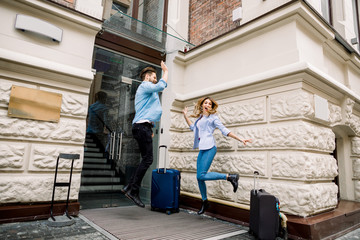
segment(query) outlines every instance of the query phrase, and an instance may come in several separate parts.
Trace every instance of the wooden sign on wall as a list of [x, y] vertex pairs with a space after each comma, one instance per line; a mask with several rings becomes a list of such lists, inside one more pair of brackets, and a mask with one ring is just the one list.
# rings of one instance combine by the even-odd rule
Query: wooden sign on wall
[[8, 116], [11, 117], [23, 118], [37, 120], [47, 121], [54, 122], [58, 122], [60, 118], [61, 105], [62, 101], [62, 95], [58, 93], [54, 93], [35, 89], [18, 86], [12, 86], [8, 110]]

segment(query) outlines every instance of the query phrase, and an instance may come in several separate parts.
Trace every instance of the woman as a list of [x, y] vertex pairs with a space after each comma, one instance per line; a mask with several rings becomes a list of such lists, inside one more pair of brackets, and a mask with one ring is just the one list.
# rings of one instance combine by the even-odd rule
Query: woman
[[201, 208], [198, 212], [199, 215], [204, 213], [209, 206], [207, 198], [206, 186], [205, 181], [212, 180], [220, 180], [220, 179], [229, 181], [233, 187], [233, 191], [236, 192], [238, 187], [239, 174], [227, 174], [215, 172], [208, 172], [217, 150], [215, 140], [213, 134], [214, 130], [217, 128], [221, 131], [223, 135], [231, 137], [241, 142], [245, 145], [247, 142], [251, 142], [251, 140], [242, 140], [224, 126], [216, 114], [218, 105], [214, 100], [209, 97], [205, 97], [198, 100], [197, 104], [195, 105], [194, 112], [191, 116], [197, 118], [194, 125], [187, 116], [187, 107], [184, 108], [183, 113], [186, 121], [192, 131], [194, 131], [195, 138], [194, 139], [194, 149], [199, 148], [199, 153], [197, 159], [197, 179], [202, 199], [202, 204]]

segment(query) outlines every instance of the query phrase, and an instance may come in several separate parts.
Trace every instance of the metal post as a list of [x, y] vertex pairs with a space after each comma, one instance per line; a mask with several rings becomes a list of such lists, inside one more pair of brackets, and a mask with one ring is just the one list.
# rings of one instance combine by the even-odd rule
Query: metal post
[[55, 174], [54, 181], [52, 196], [51, 207], [50, 211], [51, 217], [54, 220], [52, 221], [56, 221], [54, 217], [53, 216], [53, 205], [54, 201], [55, 189], [55, 185], [57, 178], [58, 166], [60, 154], [57, 159]]

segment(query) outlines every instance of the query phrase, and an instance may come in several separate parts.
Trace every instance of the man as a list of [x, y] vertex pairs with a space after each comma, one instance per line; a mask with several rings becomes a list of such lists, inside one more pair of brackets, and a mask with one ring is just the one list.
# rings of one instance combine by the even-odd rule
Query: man
[[105, 149], [107, 142], [107, 134], [109, 130], [107, 125], [108, 119], [108, 109], [106, 105], [107, 96], [107, 92], [100, 91], [95, 94], [95, 100], [96, 102], [92, 104], [89, 108], [88, 115], [88, 126], [86, 132], [91, 135], [93, 136], [94, 140], [100, 144], [101, 145], [100, 147], [102, 151], [105, 151]]
[[162, 111], [158, 93], [162, 91], [167, 87], [168, 73], [167, 67], [163, 61], [161, 61], [161, 67], [164, 74], [158, 83], [155, 69], [151, 67], [147, 67], [141, 71], [140, 76], [143, 82], [141, 83], [136, 92], [135, 99], [135, 116], [133, 120], [132, 134], [137, 141], [140, 149], [142, 160], [126, 186], [122, 189], [123, 193], [137, 205], [141, 207], [145, 207], [139, 196], [139, 192], [142, 180], [147, 170], [153, 161], [153, 143], [152, 138], [154, 135], [152, 131], [155, 122], [159, 121], [161, 117]]

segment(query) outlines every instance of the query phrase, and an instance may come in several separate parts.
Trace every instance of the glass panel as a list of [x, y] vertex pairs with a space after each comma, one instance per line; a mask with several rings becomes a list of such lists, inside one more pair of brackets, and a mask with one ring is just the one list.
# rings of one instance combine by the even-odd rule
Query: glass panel
[[153, 26], [158, 29], [162, 29], [163, 23], [164, 2], [164, 0], [150, 0], [144, 1], [146, 0], [142, 0], [139, 2], [138, 11], [138, 20], [139, 20], [152, 26]]
[[[87, 144], [84, 156], [84, 163], [81, 188], [85, 189], [84, 186], [89, 186], [89, 177], [96, 186], [91, 186], [97, 191], [80, 191], [79, 200], [82, 208], [89, 208], [128, 205], [133, 203], [120, 193], [120, 189], [126, 184], [139, 163], [141, 159], [138, 145], [132, 134], [132, 121], [135, 115], [134, 103], [136, 91], [141, 82], [139, 75], [140, 71], [147, 66], [151, 66], [155, 68], [160, 78], [162, 72], [160, 67], [149, 64], [148, 63], [97, 47], [95, 46], [93, 67], [97, 72], [93, 84], [92, 92], [105, 92], [107, 96], [106, 102], [107, 116], [105, 123], [108, 127], [109, 133], [104, 136], [104, 148], [93, 149], [90, 153], [86, 151], [90, 144]], [[154, 147], [154, 162], [143, 180], [140, 194], [142, 199], [145, 204], [150, 203], [151, 170], [157, 167], [157, 162], [158, 130], [155, 128]], [[88, 160], [94, 154], [103, 160], [95, 163]], [[95, 168], [91, 173], [87, 170], [91, 167]], [[103, 128], [101, 121], [97, 123], [100, 125], [99, 129]]]
[[321, 5], [322, 15], [325, 19], [326, 21], [330, 23], [330, 11], [329, 0], [321, 0]]
[[112, 6], [112, 10], [114, 10], [111, 12], [116, 13], [118, 11], [120, 11], [124, 13], [128, 13], [127, 12], [129, 8], [118, 3], [114, 2], [113, 2]]
[[352, 5], [353, 9], [353, 13], [354, 25], [355, 36], [352, 40], [352, 45], [353, 45], [355, 49], [357, 45], [357, 48], [359, 52], [360, 50], [360, 35], [359, 31], [360, 27], [360, 20], [359, 13], [360, 9], [358, 9], [359, 7], [358, 0], [353, 0]]
[[[134, 18], [119, 10], [103, 23], [103, 27], [105, 30], [126, 38], [139, 42], [145, 45], [155, 49], [159, 51], [164, 51], [171, 52], [177, 50], [184, 50], [185, 48], [189, 48], [194, 47], [194, 45], [184, 40], [165, 32], [159, 29], [162, 27], [155, 27], [158, 26], [162, 26], [162, 18], [151, 17], [148, 13], [141, 12], [141, 17], [145, 20], [151, 22], [149, 23], [145, 22]], [[166, 46], [166, 42], [167, 38], [171, 38], [172, 42], [171, 46]], [[162, 16], [162, 12], [161, 14], [158, 16]], [[157, 26], [151, 25], [153, 24]]]

